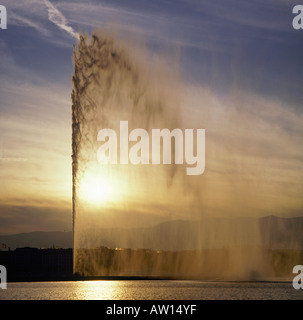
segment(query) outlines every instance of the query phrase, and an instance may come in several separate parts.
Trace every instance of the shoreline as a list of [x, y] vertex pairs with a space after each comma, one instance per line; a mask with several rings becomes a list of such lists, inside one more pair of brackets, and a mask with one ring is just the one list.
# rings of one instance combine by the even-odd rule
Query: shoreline
[[36, 277], [32, 276], [26, 277], [13, 277], [7, 280], [7, 283], [22, 282], [61, 282], [84, 281], [185, 281], [208, 282], [217, 282], [240, 283], [276, 283], [280, 282], [287, 283], [287, 282], [291, 283], [293, 279], [287, 279], [283, 278], [279, 279], [253, 279], [249, 280], [223, 279], [209, 279], [182, 277], [172, 277], [132, 276], [79, 276], [71, 275], [73, 276], [51, 277]]

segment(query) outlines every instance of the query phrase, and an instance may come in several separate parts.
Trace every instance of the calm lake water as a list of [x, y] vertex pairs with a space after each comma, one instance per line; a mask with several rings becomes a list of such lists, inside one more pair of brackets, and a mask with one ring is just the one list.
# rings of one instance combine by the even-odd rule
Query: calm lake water
[[30, 282], [22, 282], [8, 283], [6, 290], [0, 289], [0, 300], [303, 300], [303, 289], [295, 290], [290, 282], [232, 282], [178, 281], [152, 280], [128, 280], [126, 281], [86, 281]]

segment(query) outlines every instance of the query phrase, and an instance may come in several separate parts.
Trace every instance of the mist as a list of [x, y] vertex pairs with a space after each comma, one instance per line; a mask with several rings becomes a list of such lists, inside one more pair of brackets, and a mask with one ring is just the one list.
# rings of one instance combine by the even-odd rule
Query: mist
[[[73, 55], [74, 67], [72, 101], [72, 151], [73, 199], [74, 272], [87, 275], [178, 277], [206, 279], [237, 279], [244, 280], [269, 278], [273, 276], [272, 259], [264, 242], [264, 233], [258, 218], [273, 213], [275, 198], [282, 192], [273, 186], [271, 171], [264, 184], [264, 166], [269, 145], [274, 146], [281, 136], [275, 132], [266, 138], [265, 143], [259, 143], [264, 132], [270, 132], [273, 120], [266, 113], [261, 116], [265, 125], [256, 131], [254, 127], [258, 118], [251, 110], [250, 105], [261, 111], [264, 105], [271, 108], [274, 104], [251, 95], [243, 95], [236, 90], [228, 97], [219, 97], [205, 88], [197, 88], [198, 98], [194, 100], [192, 95], [186, 95], [188, 86], [181, 78], [178, 58], [165, 52], [149, 52], [144, 45], [128, 41], [110, 33], [96, 31], [91, 36], [82, 34]], [[142, 128], [149, 132], [155, 128], [206, 129], [206, 171], [200, 176], [185, 176], [185, 165], [165, 165], [99, 164], [97, 158], [97, 151], [100, 145], [97, 140], [98, 131], [109, 127], [118, 132], [120, 121], [128, 121], [129, 129]], [[281, 200], [292, 208], [297, 203], [285, 195]], [[118, 227], [117, 221], [125, 221], [124, 228]], [[89, 197], [97, 191], [96, 198]]]

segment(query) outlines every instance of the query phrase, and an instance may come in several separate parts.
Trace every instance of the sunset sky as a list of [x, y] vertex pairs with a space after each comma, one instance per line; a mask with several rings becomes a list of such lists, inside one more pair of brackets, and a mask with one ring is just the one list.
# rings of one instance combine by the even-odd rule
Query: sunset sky
[[[255, 216], [276, 215], [285, 217], [302, 216], [303, 212], [303, 87], [302, 57], [303, 53], [303, 30], [294, 30], [292, 26], [292, 7], [300, 1], [274, 0], [256, 1], [220, 0], [211, 1], [181, 0], [158, 1], [136, 0], [72, 1], [40, 0], [2, 0], [1, 4], [7, 7], [7, 29], [0, 32], [0, 234], [36, 231], [55, 231], [72, 230], [71, 204], [72, 190], [71, 161], [71, 98], [73, 66], [72, 59], [73, 45], [77, 43], [78, 32], [91, 33], [95, 28], [109, 30], [144, 44], [148, 53], [153, 57], [160, 52], [173, 52], [178, 62], [180, 77], [179, 100], [183, 122], [188, 128], [206, 128], [206, 168], [204, 174], [192, 181], [193, 185], [199, 186], [197, 199], [190, 204], [190, 208], [197, 219], [202, 211], [208, 216]], [[179, 202], [172, 201], [169, 213], [176, 218], [183, 217], [177, 213]], [[161, 209], [152, 206], [149, 213], [151, 221], [165, 220], [166, 216], [153, 220], [154, 210], [161, 217]], [[137, 219], [129, 207], [128, 218]], [[159, 200], [159, 207], [166, 205]]]

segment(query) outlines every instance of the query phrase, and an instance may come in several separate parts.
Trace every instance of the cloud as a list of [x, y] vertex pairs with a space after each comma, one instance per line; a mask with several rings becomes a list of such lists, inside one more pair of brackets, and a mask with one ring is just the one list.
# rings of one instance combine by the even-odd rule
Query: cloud
[[72, 36], [78, 39], [79, 39], [79, 35], [72, 27], [67, 24], [67, 21], [64, 15], [48, 0], [44, 0], [45, 3], [48, 8], [48, 16], [49, 20], [58, 26], [58, 27], [67, 32]]
[[0, 205], [0, 226], [0, 234], [17, 233], [27, 231], [35, 231], [39, 230], [43, 231], [66, 230], [71, 230], [72, 227], [71, 222], [71, 212], [69, 207], [62, 207], [38, 206], [16, 205]]
[[1, 87], [2, 106], [0, 113], [0, 175], [1, 203], [12, 197], [29, 198], [35, 201], [39, 198], [57, 199], [64, 198], [70, 199], [71, 182], [70, 169], [71, 162], [70, 157], [71, 151], [70, 140], [71, 134], [69, 89], [62, 86], [55, 87], [50, 83], [43, 83], [39, 85], [30, 84], [16, 85], [10, 81]]
[[1, 161], [16, 162], [23, 162], [28, 160], [25, 158], [21, 158], [15, 157], [17, 158], [7, 157], [2, 157], [0, 154], [0, 163]]
[[30, 27], [35, 29], [41, 33], [45, 36], [49, 36], [49, 31], [40, 24], [32, 21], [34, 20], [32, 19], [30, 19], [20, 15], [15, 12], [11, 12], [13, 13], [10, 16], [10, 24], [12, 24], [16, 26], [26, 27]]

